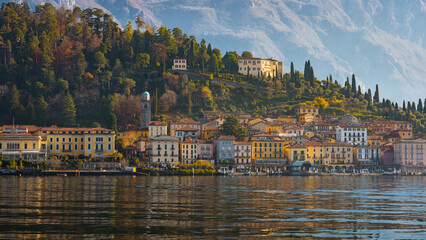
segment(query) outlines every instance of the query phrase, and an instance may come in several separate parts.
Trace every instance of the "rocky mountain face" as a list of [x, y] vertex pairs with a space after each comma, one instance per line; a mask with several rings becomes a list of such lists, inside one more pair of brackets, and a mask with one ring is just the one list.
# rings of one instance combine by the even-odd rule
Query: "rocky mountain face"
[[426, 3], [422, 0], [324, 0], [230, 0], [224, 1], [204, 0], [27, 0], [31, 7], [44, 2], [51, 2], [57, 7], [61, 5], [70, 8], [77, 6], [84, 8], [100, 8], [114, 16], [122, 27], [129, 21], [134, 21], [136, 15], [141, 14], [148, 23], [157, 26], [164, 25], [168, 28], [180, 27], [185, 33], [196, 36], [198, 40], [204, 39], [223, 51], [240, 51], [249, 50], [257, 57], [273, 57], [283, 61], [287, 71], [291, 61], [295, 63], [295, 68], [303, 71], [304, 61], [310, 59], [318, 79], [324, 79], [330, 72], [335, 80], [342, 82], [354, 72], [365, 91], [368, 87], [374, 91], [376, 82], [380, 87], [380, 98], [388, 98], [398, 101], [405, 99], [411, 101], [426, 97], [426, 44], [424, 40], [426, 32]]

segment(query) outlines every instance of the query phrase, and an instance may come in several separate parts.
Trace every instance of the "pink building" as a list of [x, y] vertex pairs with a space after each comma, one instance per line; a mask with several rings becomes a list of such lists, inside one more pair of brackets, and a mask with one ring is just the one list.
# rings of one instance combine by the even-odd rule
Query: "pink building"
[[171, 123], [170, 126], [170, 134], [171, 136], [175, 136], [175, 130], [185, 127], [189, 128], [196, 129], [197, 133], [196, 132], [196, 136], [198, 139], [201, 135], [201, 126], [200, 122], [197, 122], [191, 119], [180, 119], [176, 121]]
[[422, 139], [418, 139], [416, 140], [402, 140], [395, 142], [394, 147], [394, 156], [395, 164], [400, 166], [401, 171], [407, 173], [426, 173], [426, 155], [424, 154], [426, 149], [426, 140]]
[[198, 159], [203, 160], [205, 160], [213, 164], [215, 163], [214, 154], [214, 144], [211, 142], [202, 141], [198, 141], [197, 143], [197, 147]]

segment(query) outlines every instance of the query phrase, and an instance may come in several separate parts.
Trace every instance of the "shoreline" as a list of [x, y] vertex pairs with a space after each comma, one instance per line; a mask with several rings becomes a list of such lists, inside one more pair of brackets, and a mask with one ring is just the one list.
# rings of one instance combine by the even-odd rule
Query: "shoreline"
[[141, 172], [119, 171], [93, 170], [49, 170], [27, 169], [18, 170], [16, 169], [0, 169], [0, 177], [3, 176], [230, 176], [234, 177], [241, 176], [295, 176], [303, 177], [314, 176], [426, 176], [426, 173], [420, 174], [408, 174], [394, 173], [390, 174], [382, 173], [370, 173], [366, 174], [354, 173], [284, 173], [278, 174], [256, 173], [245, 174], [243, 173], [236, 173], [222, 174], [218, 173], [207, 175], [185, 174], [181, 174], [174, 172]]

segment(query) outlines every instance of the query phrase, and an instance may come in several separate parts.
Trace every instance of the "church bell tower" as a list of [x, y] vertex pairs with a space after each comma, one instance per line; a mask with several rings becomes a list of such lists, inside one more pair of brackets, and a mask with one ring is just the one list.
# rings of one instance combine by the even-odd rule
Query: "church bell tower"
[[141, 107], [141, 129], [143, 130], [147, 130], [148, 128], [149, 123], [151, 120], [151, 103], [150, 94], [146, 91], [142, 94]]

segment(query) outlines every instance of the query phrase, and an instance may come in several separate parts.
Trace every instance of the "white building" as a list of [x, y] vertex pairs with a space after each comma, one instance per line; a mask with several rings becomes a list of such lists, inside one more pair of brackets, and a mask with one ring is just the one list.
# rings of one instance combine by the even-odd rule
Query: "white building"
[[354, 145], [366, 145], [367, 143], [367, 129], [364, 125], [357, 123], [348, 123], [350, 124], [345, 124], [337, 126], [336, 131], [336, 140], [339, 141], [348, 143]]
[[150, 138], [163, 135], [167, 135], [167, 123], [162, 122], [158, 121], [151, 121], [148, 126], [149, 132], [149, 138]]
[[355, 146], [355, 150], [354, 157], [356, 161], [358, 169], [363, 169], [376, 170], [376, 169], [380, 163], [381, 155], [381, 148], [373, 145], [369, 146], [364, 145], [360, 145], [356, 147]]
[[234, 147], [235, 155], [234, 153], [235, 162], [238, 166], [237, 167], [241, 168], [245, 168], [243, 167], [251, 164], [251, 142], [245, 142], [235, 141], [234, 143]]
[[172, 71], [173, 70], [187, 70], [187, 60], [185, 59], [173, 59]]
[[149, 143], [148, 147], [149, 157], [149, 161], [152, 163], [164, 165], [179, 164], [179, 142], [178, 138], [173, 137], [169, 136], [156, 136], [158, 137], [153, 137]]
[[278, 75], [282, 75], [282, 62], [280, 62], [271, 58], [267, 59], [257, 58], [244, 58], [240, 57], [239, 59], [238, 57], [238, 73], [245, 75], [249, 75], [248, 74], [256, 76], [262, 76], [260, 75], [274, 77]]

